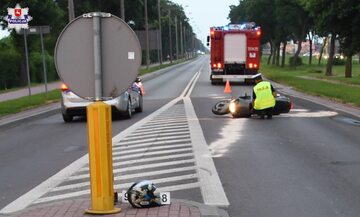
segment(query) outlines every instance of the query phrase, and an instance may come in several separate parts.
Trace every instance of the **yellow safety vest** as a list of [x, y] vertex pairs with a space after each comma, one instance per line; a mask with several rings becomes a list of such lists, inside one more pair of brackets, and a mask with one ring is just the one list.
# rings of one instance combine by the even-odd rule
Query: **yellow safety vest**
[[261, 81], [263, 82], [260, 82], [256, 85], [253, 88], [256, 98], [254, 104], [254, 109], [258, 110], [262, 110], [267, 108], [274, 107], [275, 105], [275, 99], [272, 93], [271, 86], [270, 82], [265, 81]]

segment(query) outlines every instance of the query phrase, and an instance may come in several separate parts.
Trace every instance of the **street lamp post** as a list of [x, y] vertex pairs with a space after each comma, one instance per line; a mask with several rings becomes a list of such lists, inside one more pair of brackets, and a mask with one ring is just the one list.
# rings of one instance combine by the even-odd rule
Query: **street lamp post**
[[23, 29], [24, 33], [24, 38], [25, 50], [26, 66], [27, 77], [28, 83], [28, 91], [30, 97], [31, 95], [31, 81], [30, 77], [29, 64], [28, 52], [27, 39], [27, 34], [25, 29]]
[[173, 57], [172, 53], [173, 55], [172, 46], [172, 40], [171, 25], [171, 14], [170, 7], [168, 11], [169, 31], [169, 39], [170, 47], [169, 45], [170, 51], [170, 55], [169, 53], [170, 57], [170, 62], [171, 64], [173, 59], [172, 55]]
[[163, 58], [162, 55], [162, 34], [161, 19], [161, 13], [160, 4], [160, 0], [158, 0], [158, 11], [159, 27], [159, 45], [160, 59], [159, 57], [160, 66], [162, 63]]
[[68, 0], [68, 8], [69, 18], [69, 22], [73, 20], [75, 18], [74, 5], [73, 0]]
[[148, 70], [149, 66], [149, 39], [148, 18], [147, 4], [147, 0], [145, 0], [145, 23], [146, 39], [146, 67]]
[[183, 58], [184, 54], [184, 49], [183, 40], [183, 36], [182, 29], [183, 31], [182, 25], [182, 21], [180, 21], [180, 42], [181, 54], [181, 58]]
[[121, 18], [122, 19], [125, 21], [125, 13], [124, 0], [120, 0], [120, 4]]
[[176, 47], [176, 59], [178, 59], [179, 52], [178, 51], [178, 27], [177, 16], [175, 16], [175, 33]]
[[186, 41], [186, 28], [184, 24], [183, 29], [183, 37], [184, 45], [185, 59], [187, 58], [187, 49], [186, 46], [187, 48]]

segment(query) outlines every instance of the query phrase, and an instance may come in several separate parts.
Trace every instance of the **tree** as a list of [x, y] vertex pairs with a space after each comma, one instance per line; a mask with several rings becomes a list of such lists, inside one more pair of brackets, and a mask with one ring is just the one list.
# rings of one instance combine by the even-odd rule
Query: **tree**
[[[276, 12], [277, 16], [281, 19], [281, 23], [278, 24], [282, 26], [289, 32], [292, 39], [297, 42], [298, 46], [296, 51], [294, 55], [294, 60], [298, 59], [302, 48], [302, 43], [305, 39], [306, 36], [309, 31], [312, 21], [310, 18], [309, 14], [303, 7], [298, 0], [276, 0]], [[296, 64], [297, 61], [294, 61], [293, 64]]]
[[13, 39], [11, 37], [7, 37], [5, 38], [0, 40], [0, 66], [1, 64], [0, 71], [0, 89], [6, 89], [14, 87], [18, 81], [18, 74], [17, 76], [18, 71], [16, 67], [15, 67], [18, 63], [20, 59], [20, 55], [16, 49]]
[[360, 26], [360, 17], [359, 19], [360, 8], [359, 4], [354, 1], [339, 1], [339, 8], [341, 8], [338, 13], [338, 17], [341, 23], [343, 24], [339, 30], [339, 35], [340, 49], [346, 56], [345, 77], [352, 78], [352, 56], [356, 53], [360, 51], [360, 32], [359, 34], [360, 29], [359, 24]]
[[309, 12], [310, 16], [312, 16], [314, 20], [316, 30], [318, 34], [324, 37], [331, 35], [330, 44], [330, 51], [325, 74], [329, 76], [332, 75], [332, 69], [335, 47], [335, 41], [340, 28], [342, 24], [338, 18], [338, 12], [339, 8], [338, 1], [326, 0], [301, 0], [301, 3], [305, 9]]
[[261, 40], [262, 44], [269, 42], [271, 46], [271, 53], [268, 60], [268, 64], [270, 61], [272, 56], [276, 57], [275, 56], [276, 48], [275, 43], [277, 22], [275, 12], [275, 5], [273, 0], [241, 0], [237, 6], [231, 6], [230, 9], [229, 17], [232, 23], [251, 22], [251, 21], [257, 23], [257, 25], [261, 26], [263, 34]]
[[[63, 27], [65, 26], [66, 22], [64, 18], [65, 13], [61, 9], [56, 1], [50, 0], [23, 0], [18, 2], [22, 8], [27, 7], [29, 8], [29, 13], [34, 19], [30, 21], [29, 25], [34, 26], [49, 25], [51, 29], [51, 34], [46, 37], [45, 44], [46, 50], [53, 54], [56, 41], [59, 34]], [[17, 75], [20, 79], [19, 80], [20, 85], [25, 84], [27, 80], [27, 76], [25, 64], [24, 43], [23, 36], [18, 34], [13, 30], [10, 36], [14, 40], [14, 45], [17, 51], [21, 56], [19, 64], [15, 64], [15, 66], [20, 66], [17, 70]], [[0, 3], [0, 20], [3, 20], [3, 16], [7, 15], [7, 8], [10, 7], [12, 8], [15, 7], [15, 3], [11, 1], [6, 2], [2, 1]], [[28, 51], [31, 52], [35, 50], [40, 51], [40, 45], [32, 47], [32, 43], [37, 43], [39, 36], [37, 35], [28, 36], [28, 42], [29, 46], [33, 49]], [[7, 22], [1, 22], [1, 27], [6, 28], [7, 26]], [[41, 73], [41, 69], [38, 69], [39, 73]]]

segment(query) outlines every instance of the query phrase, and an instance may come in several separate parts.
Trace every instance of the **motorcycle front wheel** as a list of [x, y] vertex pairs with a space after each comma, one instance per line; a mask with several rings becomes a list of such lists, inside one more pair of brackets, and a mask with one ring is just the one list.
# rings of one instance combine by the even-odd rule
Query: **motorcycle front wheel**
[[229, 108], [229, 104], [231, 100], [227, 99], [228, 100], [222, 100], [216, 103], [212, 108], [212, 113], [218, 115], [224, 115], [230, 113]]

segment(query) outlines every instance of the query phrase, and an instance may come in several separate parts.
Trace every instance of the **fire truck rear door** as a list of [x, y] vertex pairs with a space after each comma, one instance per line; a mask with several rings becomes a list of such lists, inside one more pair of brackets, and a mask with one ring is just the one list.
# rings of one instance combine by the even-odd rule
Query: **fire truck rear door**
[[246, 34], [225, 34], [224, 39], [224, 60], [225, 64], [235, 63], [240, 64], [244, 64], [246, 61], [246, 49], [247, 45], [246, 41]]

